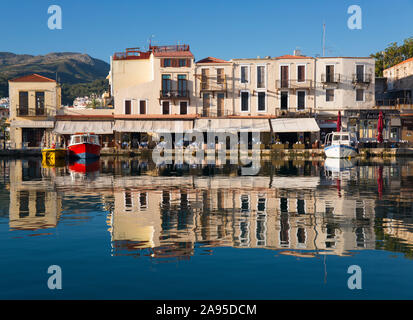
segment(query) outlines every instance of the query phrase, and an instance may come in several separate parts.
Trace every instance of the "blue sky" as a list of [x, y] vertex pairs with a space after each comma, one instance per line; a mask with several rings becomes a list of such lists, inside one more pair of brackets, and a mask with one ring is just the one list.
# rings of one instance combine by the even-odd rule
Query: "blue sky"
[[[121, 51], [128, 47], [138, 46], [142, 48], [148, 45], [148, 39], [154, 34], [153, 42], [160, 45], [165, 44], [188, 43], [197, 60], [209, 56], [213, 56], [224, 59], [275, 56], [292, 53], [298, 47], [304, 54], [313, 56], [322, 53], [322, 24], [326, 23], [326, 56], [365, 56], [383, 49], [391, 42], [400, 42], [404, 39], [413, 35], [413, 0], [367, 0], [363, 1], [315, 0], [308, 1], [299, 0], [279, 1], [255, 0], [251, 1], [239, 0], [202, 1], [196, 0], [117, 1], [41, 0], [3, 1], [0, 35], [0, 51], [31, 54], [45, 54], [50, 52], [65, 51], [86, 53], [94, 57], [107, 61], [114, 52]], [[63, 14], [63, 30], [49, 30], [47, 26], [48, 15], [47, 8], [54, 4], [61, 6]], [[347, 8], [354, 3], [362, 8], [362, 30], [350, 30], [347, 26], [348, 15]]]

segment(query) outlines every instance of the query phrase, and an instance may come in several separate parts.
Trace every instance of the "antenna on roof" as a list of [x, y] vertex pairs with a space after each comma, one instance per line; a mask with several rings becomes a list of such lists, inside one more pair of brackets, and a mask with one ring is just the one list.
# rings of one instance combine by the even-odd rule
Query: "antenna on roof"
[[149, 44], [149, 46], [148, 50], [151, 48], [152, 44], [152, 38], [153, 38], [156, 36], [152, 34], [149, 38], [148, 40]]
[[326, 26], [324, 22], [323, 25], [323, 57], [325, 57], [325, 44], [326, 30]]

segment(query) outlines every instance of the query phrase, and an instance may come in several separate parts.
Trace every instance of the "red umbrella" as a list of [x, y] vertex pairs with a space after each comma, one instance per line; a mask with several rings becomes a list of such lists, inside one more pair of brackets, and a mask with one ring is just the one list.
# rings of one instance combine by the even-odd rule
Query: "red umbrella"
[[383, 140], [382, 132], [384, 128], [383, 116], [382, 111], [380, 111], [379, 116], [377, 130], [378, 130], [377, 141], [382, 144]]
[[337, 130], [335, 131], [340, 132], [341, 130], [341, 113], [339, 110], [338, 114], [337, 123]]

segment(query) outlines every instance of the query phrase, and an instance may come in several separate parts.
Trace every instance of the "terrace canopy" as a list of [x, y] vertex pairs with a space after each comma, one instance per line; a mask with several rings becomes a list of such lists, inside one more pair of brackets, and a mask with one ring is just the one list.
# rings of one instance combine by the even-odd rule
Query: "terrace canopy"
[[316, 132], [321, 131], [317, 123], [314, 118], [280, 118], [278, 119], [272, 119], [271, 122], [273, 132], [277, 133], [300, 132]]
[[55, 127], [54, 132], [60, 134], [71, 134], [87, 132], [98, 134], [113, 134], [113, 121], [57, 121]]
[[170, 133], [179, 132], [184, 132], [189, 131], [193, 129], [193, 120], [130, 120], [116, 120], [113, 130], [119, 132], [142, 132], [140, 133], [149, 132], [172, 132]]
[[200, 131], [227, 132], [271, 132], [270, 127], [268, 119], [240, 119], [227, 118], [223, 119], [199, 119], [195, 120], [195, 130]]

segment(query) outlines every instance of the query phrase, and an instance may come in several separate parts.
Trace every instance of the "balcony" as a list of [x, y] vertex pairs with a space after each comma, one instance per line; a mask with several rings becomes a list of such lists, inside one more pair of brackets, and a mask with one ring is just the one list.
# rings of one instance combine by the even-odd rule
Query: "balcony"
[[360, 74], [353, 74], [352, 77], [352, 83], [355, 84], [370, 84], [372, 81], [372, 74], [364, 74], [358, 73]]
[[21, 107], [23, 106], [17, 106], [17, 116], [22, 117], [28, 117], [45, 116], [50, 115], [50, 112], [47, 112], [46, 108], [39, 108], [33, 109], [35, 108], [28, 108], [27, 106]]
[[338, 84], [340, 81], [340, 74], [336, 73], [328, 73], [326, 74], [322, 74], [321, 77], [321, 82], [324, 84]]
[[160, 90], [160, 99], [165, 100], [189, 100], [189, 90]]
[[276, 88], [277, 90], [286, 89], [291, 89], [295, 90], [304, 89], [312, 89], [314, 84], [314, 80], [307, 79], [303, 81], [299, 81], [294, 79], [289, 79], [291, 80], [276, 80]]

